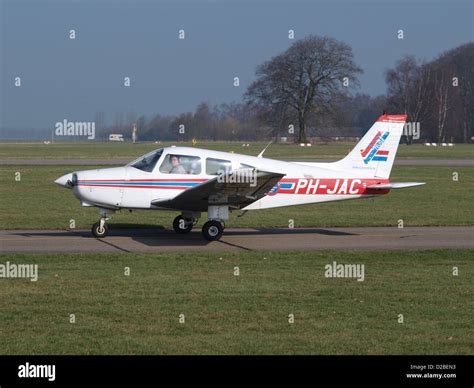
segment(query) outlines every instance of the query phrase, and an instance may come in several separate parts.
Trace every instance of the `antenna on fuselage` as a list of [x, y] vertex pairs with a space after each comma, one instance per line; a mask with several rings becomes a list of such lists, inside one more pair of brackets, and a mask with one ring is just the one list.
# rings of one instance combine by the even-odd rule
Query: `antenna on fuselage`
[[273, 140], [271, 140], [260, 153], [259, 153], [257, 157], [260, 158], [262, 158], [263, 155], [266, 150], [273, 142]]

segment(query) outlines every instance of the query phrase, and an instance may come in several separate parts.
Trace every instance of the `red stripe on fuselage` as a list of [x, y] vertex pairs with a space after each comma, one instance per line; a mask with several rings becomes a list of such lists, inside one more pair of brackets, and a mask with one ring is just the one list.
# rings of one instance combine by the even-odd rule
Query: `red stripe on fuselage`
[[[367, 189], [368, 186], [391, 183], [386, 179], [372, 179], [350, 178], [284, 178], [278, 183], [293, 183], [292, 188], [288, 189], [282, 189], [278, 184], [278, 190], [272, 195], [279, 194], [291, 194], [295, 195], [299, 194], [314, 195], [375, 195], [388, 193], [390, 189]], [[78, 183], [77, 186], [108, 187], [116, 188], [145, 189], [158, 189], [185, 190], [192, 187], [180, 186], [160, 186], [138, 185], [104, 184], [84, 184]], [[112, 182], [117, 180], [108, 180]]]
[[187, 189], [193, 187], [197, 187], [195, 186], [146, 186], [134, 185], [136, 186], [126, 185], [122, 185], [116, 184], [118, 185], [110, 184], [103, 185], [99, 184], [76, 184], [76, 186], [80, 186], [89, 187], [89, 186], [96, 187], [102, 187], [123, 188], [129, 188], [133, 189], [137, 188], [154, 189], [171, 189], [178, 190], [176, 189], [182, 190]]
[[210, 179], [127, 179], [129, 180], [121, 179], [83, 179], [81, 180], [76, 181], [79, 182], [136, 182], [134, 181], [143, 182], [166, 182], [170, 181], [179, 182], [204, 182]]

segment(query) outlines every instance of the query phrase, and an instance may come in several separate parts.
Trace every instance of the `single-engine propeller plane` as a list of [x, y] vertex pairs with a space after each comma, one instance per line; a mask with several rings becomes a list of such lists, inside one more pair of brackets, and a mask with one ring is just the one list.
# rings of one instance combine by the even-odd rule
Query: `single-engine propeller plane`
[[258, 157], [189, 147], [169, 147], [155, 150], [121, 167], [79, 171], [67, 174], [57, 179], [55, 183], [72, 190], [83, 206], [93, 206], [99, 208], [99, 221], [92, 226], [92, 234], [98, 238], [108, 236], [107, 222], [118, 209], [174, 210], [182, 213], [174, 219], [173, 228], [178, 233], [189, 233], [203, 212], [207, 212], [208, 220], [201, 229], [204, 237], [210, 241], [220, 239], [224, 230], [223, 221], [229, 219], [229, 213], [234, 210], [254, 210], [362, 198], [387, 194], [390, 190], [423, 185], [419, 182], [391, 183], [389, 178], [407, 115], [391, 115], [383, 114], [348, 155], [339, 161], [323, 163], [289, 162], [263, 158], [263, 150]]

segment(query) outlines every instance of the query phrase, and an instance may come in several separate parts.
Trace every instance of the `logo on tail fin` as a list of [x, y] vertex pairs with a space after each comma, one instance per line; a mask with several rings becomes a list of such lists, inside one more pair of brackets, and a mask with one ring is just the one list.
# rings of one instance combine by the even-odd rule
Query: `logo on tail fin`
[[364, 163], [367, 164], [371, 161], [387, 161], [389, 153], [389, 151], [382, 150], [380, 149], [389, 135], [388, 131], [385, 132], [379, 131], [364, 150], [360, 150], [361, 155], [364, 159]]

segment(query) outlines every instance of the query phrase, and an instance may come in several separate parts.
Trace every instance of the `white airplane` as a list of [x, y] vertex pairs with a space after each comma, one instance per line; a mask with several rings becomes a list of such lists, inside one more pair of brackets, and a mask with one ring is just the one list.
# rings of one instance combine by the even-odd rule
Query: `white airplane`
[[337, 162], [317, 163], [289, 162], [263, 158], [264, 149], [257, 157], [190, 147], [166, 147], [151, 152], [121, 167], [79, 171], [67, 174], [57, 179], [55, 183], [71, 189], [83, 206], [94, 206], [99, 208], [100, 219], [91, 227], [94, 237], [105, 237], [108, 233], [106, 222], [119, 209], [174, 210], [182, 213], [174, 219], [173, 228], [178, 233], [189, 233], [203, 212], [207, 212], [208, 220], [201, 229], [204, 237], [210, 241], [220, 239], [224, 229], [222, 221], [227, 220], [232, 210], [254, 210], [370, 197], [386, 194], [392, 189], [411, 187], [425, 184], [420, 182], [390, 183], [389, 178], [407, 115], [389, 115], [383, 114], [347, 156]]

